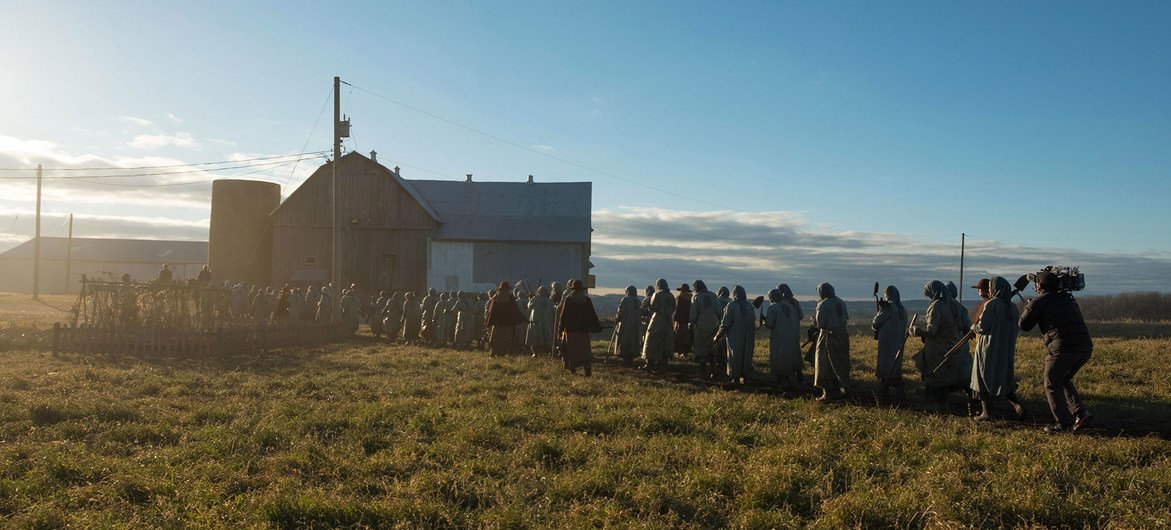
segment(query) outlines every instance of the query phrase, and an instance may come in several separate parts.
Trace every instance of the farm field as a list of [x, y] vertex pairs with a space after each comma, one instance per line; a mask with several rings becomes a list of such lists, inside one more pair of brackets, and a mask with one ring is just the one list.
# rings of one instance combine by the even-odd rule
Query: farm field
[[571, 375], [552, 359], [397, 346], [360, 335], [348, 343], [243, 356], [195, 359], [63, 355], [25, 349], [0, 352], [0, 526], [8, 527], [516, 527], [840, 527], [1039, 526], [1150, 528], [1171, 527], [1171, 377], [1166, 370], [1171, 324], [1093, 324], [1097, 349], [1077, 379], [1097, 420], [1087, 434], [1047, 436], [1039, 428], [1050, 420], [1041, 387], [1042, 345], [1035, 334], [1021, 338], [1017, 370], [1029, 418], [973, 425], [957, 398], [947, 414], [929, 414], [912, 374], [908, 402], [897, 408], [877, 407], [873, 395], [873, 340], [858, 327], [851, 339], [855, 384], [848, 403], [823, 406], [806, 389], [779, 389], [768, 383], [764, 341], [757, 342], [758, 383], [739, 391], [699, 382], [692, 365], [679, 359], [666, 374], [649, 375], [601, 358], [592, 378]]

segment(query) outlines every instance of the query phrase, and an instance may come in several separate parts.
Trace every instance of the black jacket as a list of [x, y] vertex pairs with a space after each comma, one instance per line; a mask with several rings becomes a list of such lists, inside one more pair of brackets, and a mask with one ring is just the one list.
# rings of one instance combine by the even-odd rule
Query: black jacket
[[1044, 341], [1051, 354], [1055, 355], [1063, 353], [1085, 353], [1092, 352], [1093, 346], [1092, 340], [1077, 302], [1069, 292], [1061, 291], [1057, 292], [1045, 292], [1029, 303], [1022, 314], [1019, 324], [1021, 330], [1028, 331], [1039, 325], [1040, 330], [1044, 335]]

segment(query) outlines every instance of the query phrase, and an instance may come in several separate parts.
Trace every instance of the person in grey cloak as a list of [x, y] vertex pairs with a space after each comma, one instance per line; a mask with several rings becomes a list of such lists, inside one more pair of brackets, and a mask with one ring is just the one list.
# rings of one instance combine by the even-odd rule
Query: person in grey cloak
[[456, 307], [460, 299], [460, 292], [456, 291], [449, 291], [446, 309], [444, 329], [445, 333], [444, 340], [454, 345], [458, 312]]
[[372, 334], [377, 338], [381, 336], [384, 332], [384, 325], [382, 319], [382, 313], [389, 299], [389, 293], [385, 290], [381, 290], [378, 296], [371, 305], [371, 315], [369, 319], [369, 327]]
[[474, 326], [473, 321], [475, 317], [474, 303], [463, 291], [456, 292], [455, 303], [449, 311], [454, 314], [456, 320], [454, 326], [453, 347], [458, 350], [469, 349], [473, 339], [472, 333]]
[[648, 285], [644, 290], [644, 296], [640, 306], [641, 330], [641, 335], [645, 336], [652, 315], [651, 306], [651, 299], [655, 291], [654, 286]]
[[664, 366], [673, 353], [674, 343], [673, 315], [675, 307], [675, 301], [666, 279], [659, 279], [656, 283], [657, 289], [651, 297], [649, 307], [651, 314], [643, 345], [642, 357], [645, 369], [652, 369]]
[[419, 334], [419, 338], [422, 344], [430, 344], [434, 341], [435, 333], [433, 319], [434, 307], [438, 300], [438, 296], [435, 288], [429, 288], [426, 294], [419, 303], [421, 308]]
[[527, 333], [530, 322], [528, 317], [529, 313], [528, 303], [529, 299], [529, 291], [517, 281], [514, 293], [519, 312], [524, 318], [521, 323], [517, 325], [514, 336], [517, 343], [515, 350], [523, 354], [529, 351], [527, 340]]
[[449, 335], [448, 320], [447, 316], [450, 305], [450, 295], [444, 291], [438, 294], [438, 299], [432, 313], [433, 327], [435, 331], [435, 341], [437, 345], [441, 346], [445, 344]]
[[719, 328], [723, 314], [720, 310], [721, 305], [715, 294], [710, 291], [702, 280], [696, 280], [694, 284], [695, 294], [689, 309], [689, 319], [693, 332], [692, 350], [696, 361], [699, 365], [701, 377], [705, 379], [712, 379], [715, 374], [710, 367], [714, 360], [714, 355], [718, 347], [715, 343], [714, 338]]
[[289, 298], [290, 320], [294, 322], [298, 322], [302, 320], [305, 309], [305, 301], [304, 296], [300, 289], [298, 288], [292, 290]]
[[757, 318], [755, 310], [752, 304], [747, 298], [745, 290], [742, 286], [736, 285], [733, 289], [732, 300], [726, 307], [721, 321], [721, 325], [714, 338], [716, 342], [725, 341], [728, 353], [726, 374], [730, 383], [737, 385], [747, 383], [747, 375], [751, 370], [752, 359], [755, 340], [756, 322]]
[[822, 390], [822, 395], [817, 399], [823, 402], [841, 398], [850, 385], [851, 360], [849, 355], [848, 312], [845, 303], [836, 296], [835, 290], [830, 283], [822, 283], [817, 286], [817, 291], [820, 298], [812, 318], [812, 323], [819, 331], [815, 345], [814, 378], [814, 386]]
[[[719, 374], [725, 374], [727, 367], [727, 360], [728, 356], [727, 345], [725, 341], [717, 341], [717, 345], [713, 353], [713, 372]], [[731, 291], [725, 286], [721, 286], [717, 291], [717, 313], [722, 321], [726, 308], [731, 301]]]
[[632, 366], [634, 357], [639, 355], [641, 348], [641, 303], [638, 296], [638, 292], [636, 286], [630, 285], [625, 289], [625, 295], [620, 301], [615, 319], [614, 333], [610, 345], [611, 349], [610, 353], [622, 359], [623, 366]]
[[318, 322], [331, 323], [333, 320], [333, 309], [334, 305], [333, 298], [333, 291], [331, 287], [324, 285], [321, 289], [316, 311], [316, 319]]
[[484, 320], [486, 308], [490, 297], [487, 293], [482, 292], [477, 295], [474, 295], [472, 299], [473, 305], [473, 326], [472, 330], [473, 338], [477, 345], [476, 348], [482, 351], [485, 347], [485, 331]]
[[924, 296], [931, 300], [924, 319], [911, 328], [911, 335], [922, 339], [923, 347], [912, 358], [921, 375], [926, 394], [936, 401], [935, 407], [941, 409], [946, 405], [947, 394], [957, 389], [967, 390], [967, 378], [959, 378], [956, 366], [959, 361], [956, 355], [945, 358], [945, 354], [962, 338], [958, 326], [963, 320], [959, 307], [951, 302], [946, 286], [938, 280], [934, 280], [924, 285]]
[[420, 339], [420, 332], [422, 321], [422, 310], [414, 292], [406, 292], [402, 306], [402, 335], [404, 343], [411, 344], [417, 343]]
[[893, 386], [897, 398], [900, 402], [905, 399], [904, 382], [902, 376], [902, 352], [905, 347], [908, 322], [908, 314], [901, 302], [900, 292], [894, 285], [888, 285], [884, 290], [883, 300], [879, 302], [879, 310], [872, 321], [872, 329], [877, 342], [876, 376], [882, 388], [879, 402], [887, 404], [890, 400], [890, 391]]
[[346, 332], [352, 335], [358, 330], [360, 319], [360, 309], [359, 302], [352, 289], [344, 289], [340, 304], [340, 315]]
[[396, 341], [399, 335], [403, 316], [404, 301], [401, 295], [397, 292], [392, 292], [381, 311], [376, 317], [382, 320], [383, 326], [383, 330], [387, 338], [392, 342]]
[[1017, 417], [1023, 417], [1024, 410], [1015, 393], [1016, 383], [1014, 370], [1015, 354], [1018, 332], [1019, 309], [1012, 302], [1012, 287], [1006, 278], [995, 276], [990, 281], [991, 298], [983, 305], [983, 309], [972, 329], [976, 333], [974, 362], [971, 374], [970, 387], [975, 397], [981, 402], [981, 413], [973, 419], [984, 422], [990, 419], [992, 397], [1005, 397], [1012, 406]]
[[540, 353], [548, 353], [552, 352], [555, 310], [547, 289], [544, 285], [537, 288], [536, 293], [528, 302], [527, 307], [530, 323], [528, 327], [526, 342], [528, 346], [532, 351], [532, 355], [536, 356]]
[[800, 346], [800, 324], [803, 318], [803, 313], [790, 288], [784, 283], [769, 292], [769, 304], [765, 319], [765, 327], [769, 329], [770, 369], [779, 382], [787, 382], [792, 378], [796, 383], [802, 380], [803, 361]]
[[[959, 316], [957, 323], [957, 334], [961, 338], [968, 333], [973, 324], [969, 310], [963, 303], [958, 300], [958, 287], [949, 280], [946, 285], [949, 302], [954, 305]], [[954, 354], [957, 358], [955, 367], [956, 371], [956, 377], [958, 381], [966, 381], [971, 377], [973, 361], [967, 341], [961, 345], [959, 350]], [[973, 416], [978, 413], [979, 402], [974, 398], [970, 398], [968, 404], [969, 415]]]

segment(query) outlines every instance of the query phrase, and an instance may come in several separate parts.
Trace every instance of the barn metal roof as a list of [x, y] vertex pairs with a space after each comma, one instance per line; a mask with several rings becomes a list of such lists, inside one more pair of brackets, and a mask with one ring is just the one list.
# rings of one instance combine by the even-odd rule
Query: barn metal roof
[[565, 183], [497, 182], [479, 182], [432, 180], [407, 180], [438, 215], [441, 225], [434, 235], [434, 239], [465, 240], [588, 242], [590, 237], [592, 183], [587, 182]]
[[[72, 259], [79, 261], [146, 262], [153, 263], [206, 263], [208, 255], [208, 241], [186, 241], [84, 238], [74, 237], [72, 241]], [[66, 259], [68, 238], [54, 237], [41, 237], [41, 259]], [[0, 254], [0, 258], [30, 259], [34, 257], [35, 239], [29, 240]]]

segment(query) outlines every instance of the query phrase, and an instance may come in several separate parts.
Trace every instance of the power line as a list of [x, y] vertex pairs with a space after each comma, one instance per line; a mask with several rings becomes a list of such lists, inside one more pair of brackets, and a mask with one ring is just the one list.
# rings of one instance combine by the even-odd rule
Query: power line
[[[308, 145], [312, 139], [316, 129], [333, 93], [332, 85], [315, 121], [300, 153], [304, 155]], [[291, 182], [291, 180], [299, 164], [300, 160], [298, 160], [291, 170], [285, 185], [287, 187]]]
[[547, 158], [554, 160], [591, 172], [619, 180], [651, 190], [689, 200], [728, 210], [738, 211], [736, 208], [706, 200], [689, 196], [640, 182], [608, 172], [600, 170], [563, 158], [532, 148], [522, 144], [476, 128], [462, 124], [399, 101], [390, 98], [344, 81], [341, 82], [353, 88], [402, 107], [458, 127], [516, 147]]
[[[237, 164], [243, 162], [261, 161], [302, 156], [307, 153], [303, 152], [299, 155], [289, 154], [230, 160], [207, 162], [188, 163], [182, 164], [126, 167], [90, 167], [68, 168], [43, 168], [47, 170], [62, 171], [98, 171], [121, 170], [145, 170], [164, 169], [227, 164]], [[0, 171], [35, 171], [35, 168], [0, 168]], [[329, 151], [324, 150], [311, 153], [309, 154], [323, 154]]]
[[[301, 160], [315, 157], [324, 153], [324, 151], [311, 153], [307, 156], [297, 155], [284, 155], [284, 159], [296, 156], [300, 158], [285, 160], [279, 160], [233, 166], [193, 169], [188, 170], [140, 173], [87, 175], [61, 175], [56, 173], [64, 169], [57, 169], [49, 170], [51, 175], [43, 178], [60, 180], [85, 179], [132, 178], [154, 176], [162, 176], [209, 172], [272, 166], [277, 167], [293, 163]], [[22, 180], [35, 179], [35, 176], [31, 177], [0, 176], [4, 180]]]
[[204, 179], [191, 181], [164, 183], [125, 183], [107, 182], [88, 180], [88, 177], [73, 177], [72, 180], [94, 184], [110, 186], [131, 187], [167, 187], [209, 183], [224, 178], [236, 178], [276, 169], [282, 166], [296, 163], [298, 161], [285, 161], [279, 165], [272, 167], [267, 167], [248, 172], [232, 175], [226, 175], [211, 179]]

